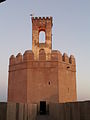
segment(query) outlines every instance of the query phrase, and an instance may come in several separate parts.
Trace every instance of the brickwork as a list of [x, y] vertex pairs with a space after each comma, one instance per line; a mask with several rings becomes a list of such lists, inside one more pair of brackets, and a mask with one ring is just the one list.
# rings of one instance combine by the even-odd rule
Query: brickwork
[[[77, 100], [76, 87], [76, 65], [74, 56], [72, 54], [69, 58], [65, 52], [63, 55], [57, 50], [52, 50], [52, 40], [51, 36], [52, 26], [52, 17], [50, 17], [45, 18], [32, 18], [32, 50], [27, 50], [23, 55], [20, 53], [15, 57], [13, 54], [10, 58], [9, 67], [9, 71], [8, 90], [8, 101], [13, 102], [33, 103], [39, 103], [40, 101], [55, 102], [63, 103], [66, 102], [72, 102]], [[46, 39], [45, 43], [39, 43], [39, 32], [42, 30], [44, 30], [46, 35]]]
[[[38, 17], [40, 18], [34, 17], [36, 18], [32, 17], [32, 52], [33, 50], [35, 60], [36, 60], [40, 59], [38, 58], [39, 54], [39, 50], [42, 49], [44, 49], [46, 54], [46, 59], [49, 60], [50, 59], [50, 55], [52, 47], [52, 17], [45, 17], [47, 18], [43, 17], [44, 18]], [[40, 43], [39, 40], [39, 33], [42, 31], [46, 32], [45, 33], [45, 43]]]

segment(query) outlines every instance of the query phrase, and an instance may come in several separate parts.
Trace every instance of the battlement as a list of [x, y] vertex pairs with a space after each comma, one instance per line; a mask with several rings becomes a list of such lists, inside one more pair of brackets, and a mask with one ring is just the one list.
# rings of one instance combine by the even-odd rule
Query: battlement
[[62, 55], [60, 51], [56, 50], [52, 50], [51, 55], [51, 59], [52, 61], [56, 61], [65, 62], [66, 63], [75, 65], [76, 63], [75, 64], [75, 59], [73, 55], [70, 55], [70, 57], [65, 53]]
[[50, 17], [32, 17], [32, 20], [52, 20], [52, 19], [51, 15]]
[[[52, 28], [52, 19], [54, 18], [50, 17], [32, 17], [32, 21], [34, 28], [38, 27], [39, 30], [40, 28], [40, 27], [45, 29], [46, 25], [48, 26], [46, 27], [50, 27], [51, 26]], [[32, 26], [32, 28], [33, 28], [33, 27]]]
[[51, 55], [51, 60], [46, 60], [46, 54], [44, 50], [42, 48], [39, 52], [39, 60], [35, 60], [34, 58], [34, 54], [32, 50], [29, 50], [25, 51], [25, 53], [23, 55], [20, 53], [17, 54], [16, 57], [13, 55], [11, 55], [9, 62], [10, 65], [20, 64], [21, 63], [31, 61], [54, 61], [63, 62], [67, 64], [70, 64], [75, 65], [76, 63], [75, 64], [75, 59], [73, 55], [70, 55], [70, 57], [65, 53], [62, 55], [60, 51], [56, 50], [52, 50]]

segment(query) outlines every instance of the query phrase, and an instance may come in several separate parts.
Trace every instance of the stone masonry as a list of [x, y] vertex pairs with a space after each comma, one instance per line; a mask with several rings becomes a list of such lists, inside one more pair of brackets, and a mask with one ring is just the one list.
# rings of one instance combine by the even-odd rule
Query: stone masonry
[[[28, 103], [33, 104], [37, 104], [41, 101], [62, 103], [69, 102], [73, 102], [77, 100], [76, 85], [76, 64], [75, 59], [73, 55], [70, 55], [70, 58], [65, 52], [63, 55], [57, 50], [52, 50], [52, 17], [46, 17], [40, 18], [42, 17], [36, 18], [38, 17], [32, 17], [32, 50], [28, 50], [22, 55], [20, 52], [16, 57], [13, 55], [11, 55], [9, 65], [9, 69], [8, 88], [8, 102]], [[39, 43], [39, 35], [40, 31], [44, 31], [45, 33], [45, 43]]]

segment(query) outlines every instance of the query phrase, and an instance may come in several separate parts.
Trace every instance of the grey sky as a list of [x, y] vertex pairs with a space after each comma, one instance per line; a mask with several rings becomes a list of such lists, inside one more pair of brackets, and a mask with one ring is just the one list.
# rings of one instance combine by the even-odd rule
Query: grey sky
[[33, 12], [35, 16], [52, 16], [53, 18], [53, 49], [57, 49], [61, 51], [63, 55], [65, 51], [68, 55], [72, 54], [76, 57], [77, 67], [77, 86], [78, 100], [81, 100], [90, 99], [90, 92], [89, 94], [90, 88], [90, 0], [26, 0], [7, 0], [7, 1], [1, 4], [0, 5], [0, 57], [0, 101], [5, 101], [7, 98], [8, 77], [8, 67], [9, 61], [8, 61], [11, 54], [17, 55], [20, 51], [23, 54], [25, 50], [30, 49], [32, 49], [32, 27], [31, 20], [29, 15]]

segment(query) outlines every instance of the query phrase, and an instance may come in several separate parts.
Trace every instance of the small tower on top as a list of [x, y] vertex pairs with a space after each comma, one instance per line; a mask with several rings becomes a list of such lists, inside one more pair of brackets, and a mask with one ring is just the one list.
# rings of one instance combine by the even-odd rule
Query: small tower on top
[[[32, 50], [34, 54], [34, 58], [35, 60], [39, 60], [39, 53], [42, 49], [45, 53], [46, 55], [46, 60], [50, 60], [51, 58], [52, 43], [52, 17], [45, 17], [47, 18], [43, 17], [44, 18], [38, 17], [40, 18], [36, 17], [32, 17]], [[43, 43], [42, 41], [40, 44], [39, 37], [41, 31], [42, 33], [42, 30], [45, 34], [45, 42]]]

